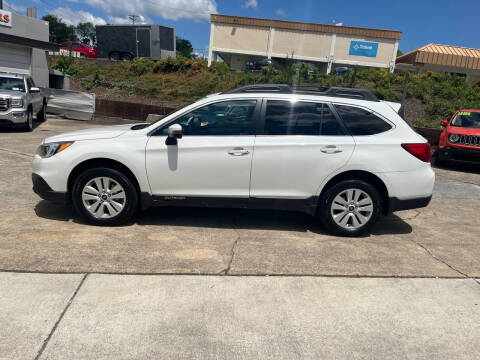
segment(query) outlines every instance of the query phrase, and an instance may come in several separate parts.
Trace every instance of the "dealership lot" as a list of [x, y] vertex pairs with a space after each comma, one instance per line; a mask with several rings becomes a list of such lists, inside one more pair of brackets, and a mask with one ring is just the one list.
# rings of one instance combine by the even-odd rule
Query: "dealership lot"
[[480, 253], [478, 217], [480, 202], [480, 172], [478, 168], [437, 169], [437, 182], [433, 200], [427, 208], [400, 212], [382, 219], [370, 236], [354, 239], [334, 237], [326, 234], [315, 220], [301, 213], [274, 211], [257, 211], [193, 208], [155, 208], [142, 213], [130, 225], [113, 228], [88, 226], [74, 212], [72, 207], [54, 204], [42, 200], [32, 192], [30, 175], [32, 155], [42, 138], [63, 132], [100, 125], [84, 122], [52, 119], [36, 128], [32, 134], [3, 130], [0, 134], [0, 210], [3, 215], [0, 225], [0, 270], [54, 272], [224, 274], [279, 274], [347, 276], [480, 277]]
[[63, 132], [102, 125], [52, 118], [29, 133], [0, 130], [0, 317], [0, 357], [33, 359], [96, 358], [276, 358], [458, 358], [473, 359], [479, 357], [480, 255], [478, 213], [480, 202], [480, 171], [479, 167], [438, 169], [434, 197], [428, 208], [401, 212], [382, 219], [369, 236], [351, 239], [328, 236], [315, 220], [303, 214], [291, 212], [214, 209], [155, 208], [138, 215], [134, 222], [120, 228], [95, 227], [85, 224], [70, 207], [45, 202], [32, 192], [30, 179], [32, 155], [42, 138]]

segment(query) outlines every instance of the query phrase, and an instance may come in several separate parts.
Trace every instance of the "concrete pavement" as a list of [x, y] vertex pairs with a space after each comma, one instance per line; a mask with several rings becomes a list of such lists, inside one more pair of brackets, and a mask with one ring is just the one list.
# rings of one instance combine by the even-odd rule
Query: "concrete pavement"
[[299, 213], [275, 211], [252, 211], [221, 209], [158, 208], [149, 210], [137, 216], [134, 222], [123, 227], [109, 228], [86, 225], [74, 212], [72, 208], [56, 205], [42, 200], [32, 192], [30, 175], [32, 155], [43, 137], [59, 133], [98, 125], [85, 122], [62, 120], [50, 120], [36, 127], [33, 133], [0, 131], [0, 239], [0, 270], [55, 272], [149, 273], [238, 274], [265, 274], [391, 276], [451, 277], [480, 276], [480, 228], [477, 221], [480, 204], [480, 169], [470, 168], [435, 169], [438, 177], [433, 201], [426, 209], [400, 212], [382, 219], [375, 227], [370, 235], [356, 239], [339, 238], [326, 234], [315, 219]]
[[[90, 274], [82, 284], [83, 275], [24, 274], [0, 273], [0, 358], [5, 359], [92, 359], [374, 359], [479, 359], [480, 352], [480, 284], [470, 279], [409, 279], [293, 277], [226, 276], [150, 276]], [[78, 292], [68, 301], [79, 286]]]

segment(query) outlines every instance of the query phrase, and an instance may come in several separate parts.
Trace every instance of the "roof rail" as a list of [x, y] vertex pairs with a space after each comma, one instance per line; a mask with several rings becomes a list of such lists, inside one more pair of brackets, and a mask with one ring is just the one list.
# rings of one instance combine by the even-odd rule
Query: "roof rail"
[[317, 95], [324, 96], [357, 99], [372, 101], [380, 101], [371, 91], [364, 89], [349, 88], [335, 87], [331, 87], [301, 86], [296, 87], [285, 84], [258, 84], [256, 85], [248, 85], [234, 88], [222, 93], [225, 94], [250, 93], [263, 93], [267, 92], [270, 93], [293, 94]]

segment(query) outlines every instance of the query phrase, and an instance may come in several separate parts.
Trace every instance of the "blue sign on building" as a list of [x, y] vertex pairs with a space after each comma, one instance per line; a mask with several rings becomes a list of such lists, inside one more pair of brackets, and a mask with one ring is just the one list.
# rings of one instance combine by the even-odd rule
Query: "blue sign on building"
[[378, 47], [378, 43], [369, 42], [357, 41], [351, 41], [350, 46], [349, 55], [360, 56], [372, 57], [376, 57], [377, 55]]

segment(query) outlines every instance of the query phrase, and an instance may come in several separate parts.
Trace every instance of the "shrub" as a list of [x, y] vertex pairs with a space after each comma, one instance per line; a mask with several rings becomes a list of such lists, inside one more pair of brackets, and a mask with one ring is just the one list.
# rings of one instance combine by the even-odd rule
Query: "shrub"
[[153, 60], [146, 58], [135, 57], [130, 63], [130, 69], [134, 74], [139, 76], [144, 74], [147, 73], [152, 72], [153, 69], [155, 64]]
[[61, 55], [57, 57], [56, 57], [53, 62], [52, 61], [51, 67], [71, 76], [75, 76], [79, 75], [81, 71], [79, 67], [75, 65], [75, 61], [73, 57]]
[[181, 70], [185, 68], [185, 63], [189, 60], [183, 57], [180, 56], [176, 58], [167, 57], [169, 58], [159, 60], [156, 62], [153, 68], [153, 72], [158, 73], [163, 72], [167, 73], [172, 72], [176, 72]]
[[217, 74], [224, 75], [228, 74], [231, 72], [229, 66], [224, 62], [212, 62], [210, 67], [208, 69], [209, 71]]

